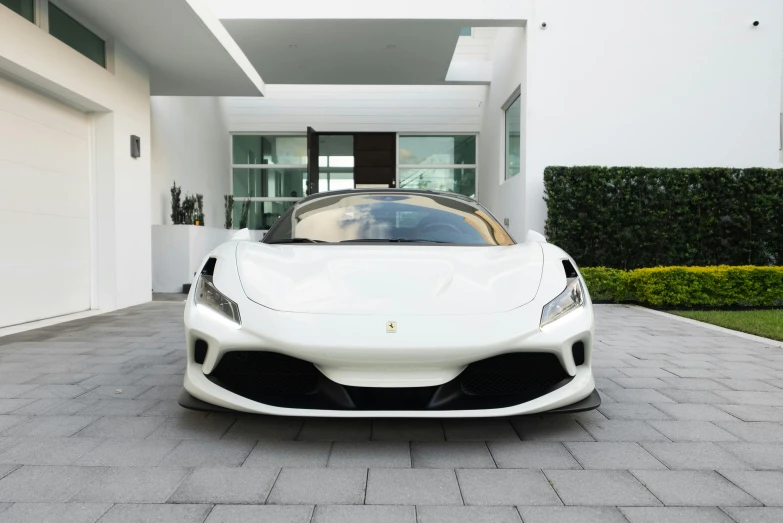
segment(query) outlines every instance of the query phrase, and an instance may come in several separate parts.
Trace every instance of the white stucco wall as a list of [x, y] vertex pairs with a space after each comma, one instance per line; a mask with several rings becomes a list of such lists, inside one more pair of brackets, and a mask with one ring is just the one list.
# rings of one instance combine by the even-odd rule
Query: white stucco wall
[[520, 143], [525, 144], [525, 130], [524, 121], [526, 94], [525, 67], [525, 28], [501, 28], [497, 32], [493, 46], [493, 76], [482, 105], [483, 114], [479, 144], [478, 193], [479, 201], [484, 205], [501, 221], [508, 219], [508, 228], [513, 237], [519, 241], [523, 241], [526, 233], [525, 226], [526, 195], [525, 178], [525, 157], [527, 152], [522, 151], [522, 162], [520, 173], [506, 180], [505, 175], [505, 113], [502, 107], [519, 86], [523, 117], [520, 132]]
[[154, 225], [171, 224], [170, 213], [170, 189], [174, 181], [182, 188], [183, 194], [204, 194], [205, 222], [211, 227], [224, 227], [224, 195], [230, 193], [230, 139], [225, 122], [220, 99], [213, 97], [156, 97], [151, 98], [152, 124], [152, 175], [151, 220]]
[[[92, 309], [110, 310], [149, 301], [151, 294], [150, 205], [150, 141], [149, 78], [147, 66], [119, 41], [114, 42], [113, 71], [104, 69], [21, 17], [0, 5], [0, 72], [26, 87], [37, 90], [89, 113], [92, 129], [90, 140], [91, 174], [92, 295], [91, 304]], [[130, 155], [130, 135], [141, 136], [141, 158], [133, 159]]]
[[[783, 28], [783, 2], [771, 0], [641, 0], [630, 2], [623, 0], [536, 0], [528, 31], [527, 71], [526, 214], [529, 227], [542, 229], [545, 218], [542, 172], [547, 165], [629, 165], [679, 167], [699, 166], [780, 167], [779, 146], [779, 115], [781, 111], [781, 32]], [[504, 68], [504, 63], [495, 63], [495, 70]]]

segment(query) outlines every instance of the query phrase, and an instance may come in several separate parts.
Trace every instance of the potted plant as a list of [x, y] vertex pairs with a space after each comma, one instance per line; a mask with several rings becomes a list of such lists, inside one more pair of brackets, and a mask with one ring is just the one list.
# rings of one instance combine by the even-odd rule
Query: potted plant
[[224, 195], [225, 218], [224, 225], [225, 229], [231, 229], [233, 225], [233, 213], [234, 199], [232, 195]]

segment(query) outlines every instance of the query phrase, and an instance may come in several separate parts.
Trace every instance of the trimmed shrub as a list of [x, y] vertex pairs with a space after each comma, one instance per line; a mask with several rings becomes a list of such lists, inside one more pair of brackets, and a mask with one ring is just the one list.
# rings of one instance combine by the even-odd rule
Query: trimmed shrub
[[544, 172], [545, 192], [548, 214], [545, 232], [550, 242], [564, 249], [582, 266], [628, 269], [643, 267], [671, 266], [754, 265], [783, 265], [783, 169], [688, 168], [586, 167], [547, 167]]
[[674, 266], [637, 269], [626, 271], [602, 267], [580, 269], [592, 298], [597, 301], [611, 301], [615, 302], [632, 301], [659, 307], [721, 307], [744, 306], [783, 306], [783, 267], [735, 266], [685, 267]]

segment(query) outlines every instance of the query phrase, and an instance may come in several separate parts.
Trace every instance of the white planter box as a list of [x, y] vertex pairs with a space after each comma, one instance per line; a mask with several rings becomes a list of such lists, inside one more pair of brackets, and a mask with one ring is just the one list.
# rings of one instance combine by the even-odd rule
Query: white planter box
[[231, 239], [232, 235], [238, 231], [218, 228], [189, 225], [152, 225], [152, 276], [153, 292], [182, 292], [183, 285], [191, 282], [203, 259], [210, 251], [220, 244]]

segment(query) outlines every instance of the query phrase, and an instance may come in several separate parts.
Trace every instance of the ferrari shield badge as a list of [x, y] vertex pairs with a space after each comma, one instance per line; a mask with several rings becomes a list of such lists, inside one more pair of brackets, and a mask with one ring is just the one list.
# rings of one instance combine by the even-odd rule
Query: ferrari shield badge
[[386, 332], [389, 333], [396, 333], [397, 329], [397, 323], [394, 321], [388, 321], [386, 324]]

